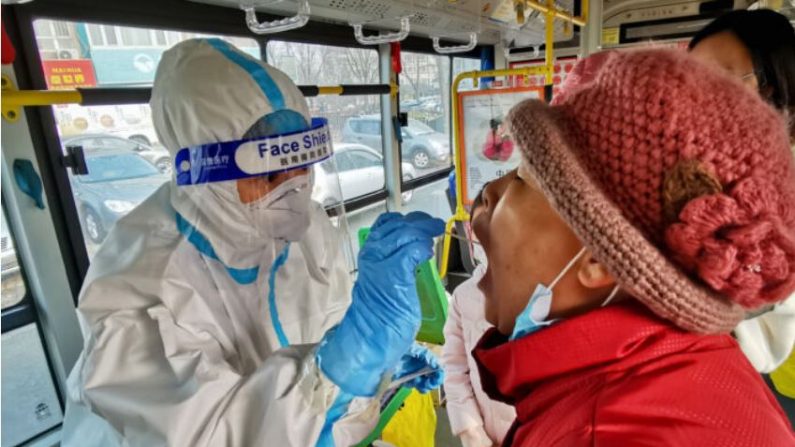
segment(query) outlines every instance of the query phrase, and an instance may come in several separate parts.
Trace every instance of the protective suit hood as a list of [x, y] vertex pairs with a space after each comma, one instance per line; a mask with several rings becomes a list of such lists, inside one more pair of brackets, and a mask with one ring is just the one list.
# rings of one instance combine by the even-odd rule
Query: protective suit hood
[[[157, 70], [150, 103], [153, 120], [158, 137], [176, 161], [178, 152], [183, 148], [242, 139], [253, 127], [261, 137], [305, 130], [309, 128], [310, 118], [306, 101], [297, 86], [282, 72], [238, 50], [220, 39], [196, 39], [182, 42], [164, 53]], [[219, 260], [232, 269], [249, 269], [268, 262], [262, 255], [278, 252], [283, 244], [278, 236], [263, 230], [249, 208], [239, 200], [235, 181], [171, 187], [171, 203], [184, 220], [182, 230], [200, 233]], [[175, 176], [181, 167], [175, 166]], [[308, 176], [304, 176], [304, 183], [308, 183]], [[307, 210], [310, 199], [306, 196]], [[311, 188], [301, 185], [306, 191]]]

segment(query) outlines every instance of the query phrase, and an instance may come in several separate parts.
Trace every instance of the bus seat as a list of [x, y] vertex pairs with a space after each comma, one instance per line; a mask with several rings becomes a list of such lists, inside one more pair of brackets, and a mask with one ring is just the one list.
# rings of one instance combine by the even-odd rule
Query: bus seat
[[[471, 276], [476, 266], [468, 243], [461, 239], [456, 238], [458, 251], [455, 254], [453, 246], [455, 245], [451, 244], [451, 252], [449, 257], [448, 274], [448, 286], [449, 290], [453, 290], [459, 284]], [[466, 222], [455, 221], [454, 231], [458, 235], [468, 236], [467, 228], [470, 224]], [[456, 205], [455, 198], [455, 191], [447, 187], [446, 194], [451, 210], [455, 214]]]
[[[467, 273], [471, 276], [475, 269], [476, 265], [473, 258], [470, 246], [465, 240], [458, 239], [461, 255], [460, 254], [461, 261]], [[463, 235], [469, 238], [469, 233], [472, 231], [469, 222], [456, 221], [455, 226], [457, 234]]]

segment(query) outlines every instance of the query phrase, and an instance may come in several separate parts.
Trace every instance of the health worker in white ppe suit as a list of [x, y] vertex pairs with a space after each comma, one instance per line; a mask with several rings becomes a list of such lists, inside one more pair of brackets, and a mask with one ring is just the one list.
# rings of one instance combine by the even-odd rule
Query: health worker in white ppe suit
[[441, 368], [431, 354], [413, 343], [421, 318], [414, 277], [415, 266], [431, 257], [433, 238], [443, 232], [443, 222], [421, 213], [380, 215], [359, 255], [358, 276], [353, 288], [337, 231], [319, 205], [311, 201], [311, 164], [328, 161], [333, 152], [327, 121], [309, 117], [306, 101], [286, 75], [216, 38], [184, 41], [163, 54], [153, 85], [151, 108], [157, 135], [174, 156], [175, 176], [118, 223], [95, 256], [80, 295], [79, 314], [86, 345], [70, 377], [64, 433], [65, 446], [349, 446], [369, 435], [379, 415], [379, 399], [391, 381], [400, 378], [424, 392], [442, 381]]

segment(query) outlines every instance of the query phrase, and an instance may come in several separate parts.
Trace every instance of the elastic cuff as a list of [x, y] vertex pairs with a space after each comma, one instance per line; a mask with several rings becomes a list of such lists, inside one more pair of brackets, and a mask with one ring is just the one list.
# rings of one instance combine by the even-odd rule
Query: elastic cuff
[[[329, 330], [321, 341], [315, 355], [315, 361], [323, 375], [344, 392], [357, 397], [372, 397], [376, 395], [383, 382], [384, 371], [373, 368], [365, 367], [361, 365], [368, 365], [366, 359], [358, 358], [366, 352], [334, 338], [338, 326]], [[340, 349], [345, 349], [343, 353]]]

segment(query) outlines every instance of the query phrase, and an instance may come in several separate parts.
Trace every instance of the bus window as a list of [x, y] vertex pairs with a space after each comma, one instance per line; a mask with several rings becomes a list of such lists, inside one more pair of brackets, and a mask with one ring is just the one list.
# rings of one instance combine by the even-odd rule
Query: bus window
[[85, 87], [117, 87], [151, 85], [158, 64], [163, 52], [178, 42], [197, 37], [218, 37], [235, 45], [256, 58], [260, 58], [260, 49], [255, 40], [248, 38], [224, 36], [212, 36], [204, 34], [100, 24], [39, 19], [33, 23], [47, 86], [51, 89]]
[[[139, 204], [171, 177], [171, 160], [169, 152], [156, 140], [147, 139], [144, 143], [137, 136], [118, 132], [124, 124], [117, 124], [111, 115], [122, 116], [125, 110], [136, 109], [146, 118], [141, 119], [136, 135], [145, 132], [155, 135], [149, 116], [149, 107], [140, 105], [88, 107], [69, 106], [70, 114], [56, 106], [56, 115], [61, 117], [57, 121], [62, 149], [74, 145], [83, 147], [88, 175], [69, 175], [71, 187], [84, 235], [88, 254], [92, 256], [115, 222]], [[100, 119], [115, 124], [109, 128], [102, 128], [95, 130], [88, 129], [81, 133], [67, 132], [70, 124], [85, 118], [71, 118], [73, 112], [85, 112], [90, 116], [101, 113]]]
[[[340, 184], [344, 200], [349, 200], [384, 189], [383, 154], [381, 130], [380, 95], [344, 96], [328, 95], [308, 98], [310, 114], [329, 119], [340, 177]], [[270, 41], [267, 46], [268, 62], [283, 71], [298, 84], [318, 85], [363, 84], [377, 84], [379, 79], [377, 51], [373, 50], [276, 41]]]
[[403, 52], [402, 57], [403, 70], [400, 76], [400, 111], [408, 113], [408, 126], [403, 128], [403, 139], [401, 147], [401, 157], [417, 170], [420, 177], [441, 170], [449, 169], [452, 165], [450, 146], [450, 109], [449, 105], [450, 67], [450, 58], [445, 56]]
[[[472, 71], [478, 71], [481, 67], [481, 63], [479, 59], [463, 58], [457, 57], [453, 59], [453, 73], [451, 83], [454, 82], [457, 76], [462, 73]], [[465, 79], [460, 84], [457, 91], [474, 90], [474, 84], [472, 79]]]
[[[311, 115], [329, 119], [335, 152], [335, 161], [339, 178], [339, 190], [343, 200], [350, 201], [383, 190], [385, 185], [384, 156], [382, 138], [380, 95], [335, 96], [329, 95], [308, 98]], [[379, 83], [378, 54], [376, 50], [276, 41], [270, 41], [266, 48], [268, 62], [283, 71], [298, 84], [321, 85], [357, 84], [362, 85]], [[321, 166], [315, 168], [315, 191], [312, 197], [326, 206], [340, 202], [332, 186], [327, 183], [333, 180], [327, 177]], [[354, 248], [358, 229], [371, 224], [378, 215], [366, 210], [348, 212], [347, 217]], [[411, 166], [404, 164], [404, 176], [416, 177]], [[383, 210], [383, 202], [377, 209]]]
[[[452, 169], [453, 165], [452, 134], [450, 90], [454, 77], [461, 72], [479, 69], [479, 60], [407, 52], [403, 52], [403, 71], [400, 76], [400, 110], [408, 114], [408, 126], [402, 129], [402, 138], [401, 152], [404, 162], [410, 163], [418, 173], [417, 178], [443, 174]], [[423, 211], [440, 218], [446, 219], [453, 215], [447, 192], [449, 183], [445, 176], [435, 181], [412, 190], [410, 185], [403, 184], [404, 195], [411, 195], [412, 200], [404, 205], [404, 212]], [[453, 78], [449, 77], [452, 59]]]
[[268, 62], [286, 73], [296, 84], [317, 85], [363, 84], [375, 84], [379, 83], [378, 55], [376, 50], [278, 41], [273, 40], [267, 43], [266, 52]]
[[[74, 104], [53, 106], [53, 111], [62, 150], [69, 146], [79, 146], [83, 148], [89, 172], [87, 176], [70, 175], [70, 182], [88, 254], [91, 258], [116, 221], [134, 208], [171, 177], [172, 162], [169, 152], [159, 141], [154, 129], [148, 104], [105, 105], [85, 107]], [[260, 57], [259, 45], [253, 39], [110, 25], [47, 20], [35, 20], [34, 27], [48, 89], [68, 89], [80, 87], [122, 87], [151, 85], [162, 53], [178, 42], [197, 37], [218, 37], [230, 42], [256, 58]]]

